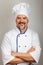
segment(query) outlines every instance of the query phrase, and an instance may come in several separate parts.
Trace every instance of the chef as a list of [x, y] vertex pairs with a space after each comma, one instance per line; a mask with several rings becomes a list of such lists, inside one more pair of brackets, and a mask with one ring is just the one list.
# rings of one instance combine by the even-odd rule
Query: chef
[[29, 65], [34, 64], [35, 65], [35, 63], [38, 63], [40, 56], [41, 49], [40, 44], [39, 38], [37, 33], [30, 29], [29, 30], [28, 23], [29, 25], [30, 12], [30, 8], [29, 4], [23, 3], [19, 3], [21, 4], [14, 5], [14, 7], [12, 9], [12, 15], [13, 13], [15, 17], [16, 27], [18, 28], [14, 29], [13, 29], [8, 32], [4, 35], [4, 38], [1, 45], [2, 55], [2, 57], [3, 65]]

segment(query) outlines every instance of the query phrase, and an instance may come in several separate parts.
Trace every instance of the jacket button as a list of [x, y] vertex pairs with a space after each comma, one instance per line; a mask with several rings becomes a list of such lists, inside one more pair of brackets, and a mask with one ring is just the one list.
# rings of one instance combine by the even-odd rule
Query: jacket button
[[20, 44], [19, 47], [21, 47]]
[[26, 44], [25, 47], [27, 47]]
[[27, 37], [27, 35], [24, 36]]

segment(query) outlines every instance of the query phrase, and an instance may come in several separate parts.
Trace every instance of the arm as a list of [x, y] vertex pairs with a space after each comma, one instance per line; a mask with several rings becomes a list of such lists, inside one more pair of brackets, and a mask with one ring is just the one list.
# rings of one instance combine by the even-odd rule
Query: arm
[[20, 54], [17, 52], [11, 52], [11, 55], [16, 58], [14, 58], [14, 59], [7, 63], [8, 64], [17, 64], [22, 63], [27, 61], [18, 57], [15, 56]]
[[32, 45], [35, 49], [35, 51], [34, 52], [30, 52], [30, 54], [34, 59], [36, 62], [37, 64], [38, 62], [40, 57], [41, 51], [40, 42], [39, 37], [37, 33], [33, 33], [32, 41]]
[[12, 55], [22, 59], [28, 62], [29, 61], [30, 62], [34, 62], [35, 61], [31, 55], [30, 56], [29, 52], [31, 52], [35, 51], [35, 48], [31, 47], [31, 49], [27, 51], [27, 53], [22, 53], [12, 52]]
[[14, 58], [14, 59], [7, 63], [8, 64], [18, 64], [24, 62], [25, 62], [25, 61], [19, 58]]
[[26, 52], [29, 53], [35, 51], [35, 48], [33, 46]]
[[35, 62], [35, 61], [31, 55], [27, 53], [19, 53], [18, 56], [15, 57], [18, 57], [28, 62]]
[[[15, 59], [12, 60], [8, 64], [18, 64], [19, 63], [25, 62], [26, 60], [27, 62], [30, 61], [30, 59], [28, 60], [28, 59], [25, 60], [25, 58], [24, 59], [23, 58], [21, 58], [22, 57], [21, 54], [23, 54], [24, 57], [24, 53], [11, 52], [11, 55], [14, 56], [14, 57], [17, 56]], [[27, 53], [34, 51], [34, 48], [31, 48], [30, 50], [27, 51]], [[29, 57], [25, 54], [25, 57]], [[19, 56], [20, 56], [20, 57]], [[19, 58], [18, 57], [19, 57]]]

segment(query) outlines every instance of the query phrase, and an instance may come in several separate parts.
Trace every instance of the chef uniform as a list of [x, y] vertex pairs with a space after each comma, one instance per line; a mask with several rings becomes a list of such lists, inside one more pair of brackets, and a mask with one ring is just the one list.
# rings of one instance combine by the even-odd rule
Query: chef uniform
[[[30, 50], [31, 47], [34, 47], [35, 48], [35, 51], [32, 52], [30, 52], [30, 54], [34, 59], [36, 61], [35, 63], [38, 63], [39, 60], [39, 57], [40, 57], [41, 48], [40, 48], [40, 42], [39, 42], [38, 34], [30, 29], [28, 27], [25, 33], [21, 34], [20, 31], [16, 28], [15, 30], [14, 29], [6, 33], [4, 36], [4, 38], [2, 44], [1, 44], [1, 50], [2, 50], [2, 60], [3, 60], [3, 65], [6, 65], [9, 61], [13, 60], [15, 57], [11, 55], [11, 51], [14, 51], [14, 52], [23, 52], [23, 53], [26, 53], [28, 50]], [[29, 62], [20, 63], [16, 65], [29, 65]], [[34, 63], [33, 63], [34, 64]], [[15, 64], [14, 65], [15, 65]]]

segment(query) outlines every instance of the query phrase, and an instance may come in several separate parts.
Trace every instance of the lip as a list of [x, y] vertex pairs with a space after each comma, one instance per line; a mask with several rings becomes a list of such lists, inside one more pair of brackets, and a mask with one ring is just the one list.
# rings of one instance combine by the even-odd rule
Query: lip
[[22, 26], [25, 24], [21, 23], [22, 24], [18, 24]]
[[18, 24], [22, 26], [26, 24], [20, 23], [22, 24]]
[[17, 24], [26, 24], [24, 22], [20, 22]]

